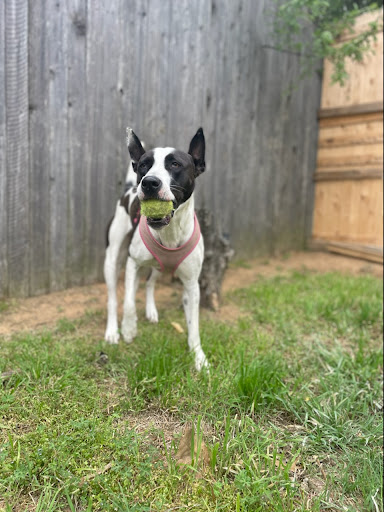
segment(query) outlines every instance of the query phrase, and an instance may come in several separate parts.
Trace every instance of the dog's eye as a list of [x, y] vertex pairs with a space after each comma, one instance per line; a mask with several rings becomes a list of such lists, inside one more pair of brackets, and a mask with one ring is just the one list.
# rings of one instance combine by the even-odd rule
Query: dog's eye
[[177, 163], [179, 162], [173, 161], [171, 164], [171, 166], [173, 169], [177, 169], [181, 167], [181, 164]]
[[141, 170], [144, 170], [146, 168], [146, 164], [147, 163], [144, 162], [140, 163], [138, 168]]

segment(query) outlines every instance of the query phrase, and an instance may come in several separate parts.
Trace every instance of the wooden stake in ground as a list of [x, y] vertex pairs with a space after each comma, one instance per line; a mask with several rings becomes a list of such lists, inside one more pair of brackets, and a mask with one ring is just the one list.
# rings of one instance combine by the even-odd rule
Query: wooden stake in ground
[[220, 300], [222, 283], [225, 271], [230, 261], [234, 254], [234, 250], [231, 248], [229, 239], [223, 236], [221, 229], [219, 224], [211, 212], [205, 208], [201, 208], [196, 211], [202, 234], [204, 239], [205, 255], [201, 274], [199, 279], [201, 296], [200, 301], [201, 306], [218, 311]]

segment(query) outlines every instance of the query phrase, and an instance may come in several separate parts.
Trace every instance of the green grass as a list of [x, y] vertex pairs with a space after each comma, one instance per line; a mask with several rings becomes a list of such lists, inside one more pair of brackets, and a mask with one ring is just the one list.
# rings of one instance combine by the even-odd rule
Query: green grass
[[10, 306], [10, 301], [0, 300], [0, 313], [2, 313], [8, 310]]
[[[159, 327], [140, 319], [139, 336], [132, 345], [106, 346], [101, 340], [105, 319], [103, 312], [85, 315], [80, 321], [61, 320], [53, 330], [0, 340], [0, 373], [6, 372], [0, 388], [0, 511], [164, 511], [168, 510], [225, 511], [382, 511], [382, 281], [366, 276], [353, 277], [333, 274], [294, 273], [290, 276], [261, 279], [227, 298], [242, 311], [236, 325], [214, 322], [203, 314], [201, 325], [202, 343], [211, 364], [210, 375], [195, 373], [184, 335], [177, 333], [169, 322], [183, 323], [182, 310], [162, 311]], [[174, 456], [185, 425], [196, 424], [211, 454], [210, 468], [201, 468], [196, 462], [186, 469], [179, 466]], [[108, 362], [99, 362], [100, 350], [108, 354]]]

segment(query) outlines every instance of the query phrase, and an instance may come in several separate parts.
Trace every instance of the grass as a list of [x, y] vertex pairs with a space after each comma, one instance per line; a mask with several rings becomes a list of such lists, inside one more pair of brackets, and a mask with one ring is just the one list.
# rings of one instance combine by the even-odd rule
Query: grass
[[10, 301], [0, 300], [0, 313], [2, 313], [8, 310], [10, 306]]
[[[105, 322], [104, 312], [86, 315], [79, 321], [61, 320], [54, 330], [19, 336], [0, 342], [0, 373], [4, 374], [0, 397], [0, 511], [165, 511], [169, 510], [224, 511], [382, 511], [382, 281], [366, 276], [353, 277], [331, 274], [294, 273], [289, 276], [261, 280], [227, 298], [242, 310], [236, 325], [215, 322], [203, 316], [201, 330], [203, 345], [211, 364], [210, 374], [196, 374], [184, 335], [175, 331], [170, 321], [184, 322], [181, 311], [162, 311], [158, 328], [141, 320], [138, 338], [133, 345], [105, 346], [100, 338]], [[197, 426], [196, 436], [207, 445], [211, 455], [209, 468], [201, 467], [195, 462], [185, 469], [177, 463], [176, 452], [184, 427], [193, 424]]]

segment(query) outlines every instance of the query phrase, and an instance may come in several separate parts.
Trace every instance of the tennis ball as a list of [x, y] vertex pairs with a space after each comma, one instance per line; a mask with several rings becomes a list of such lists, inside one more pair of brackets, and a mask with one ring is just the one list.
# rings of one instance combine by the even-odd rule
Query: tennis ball
[[173, 201], [166, 201], [155, 199], [149, 199], [141, 202], [141, 214], [147, 217], [156, 219], [160, 219], [165, 217], [171, 214], [173, 209]]

